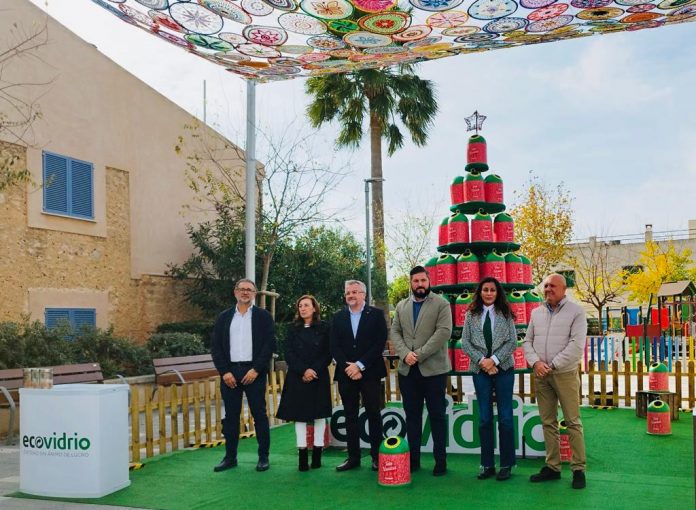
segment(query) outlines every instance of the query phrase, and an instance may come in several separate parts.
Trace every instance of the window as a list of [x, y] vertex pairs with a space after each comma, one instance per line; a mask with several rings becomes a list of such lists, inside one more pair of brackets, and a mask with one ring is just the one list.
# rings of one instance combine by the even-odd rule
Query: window
[[[96, 327], [96, 309], [90, 308], [45, 308], [45, 324], [47, 328], [53, 328], [59, 325], [59, 322], [63, 320], [68, 322], [73, 332], [78, 332], [84, 325]], [[67, 338], [72, 340], [72, 335]]]
[[44, 201], [43, 206], [44, 212], [71, 216], [76, 218], [93, 219], [93, 164], [43, 151], [43, 195]]
[[559, 271], [559, 274], [563, 276], [565, 278], [567, 287], [570, 288], [575, 287], [575, 271], [573, 270], [567, 270], [563, 271]]

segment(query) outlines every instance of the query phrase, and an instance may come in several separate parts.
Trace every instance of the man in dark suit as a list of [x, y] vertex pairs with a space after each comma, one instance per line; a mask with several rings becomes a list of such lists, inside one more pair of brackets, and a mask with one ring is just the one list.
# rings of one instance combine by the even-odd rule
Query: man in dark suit
[[350, 280], [345, 283], [345, 299], [348, 306], [335, 314], [332, 321], [330, 337], [331, 353], [336, 363], [335, 377], [344, 407], [348, 450], [348, 458], [337, 467], [337, 471], [345, 471], [360, 466], [360, 441], [358, 425], [358, 417], [361, 397], [368, 417], [372, 462], [372, 469], [376, 471], [380, 444], [382, 440], [381, 401], [381, 379], [387, 374], [382, 355], [387, 339], [387, 327], [383, 310], [366, 304], [366, 287], [361, 281]]
[[243, 393], [245, 392], [254, 421], [258, 445], [258, 456], [257, 471], [265, 471], [269, 469], [270, 432], [268, 417], [266, 411], [266, 377], [271, 357], [276, 345], [273, 319], [267, 311], [253, 305], [257, 289], [254, 282], [248, 279], [241, 279], [235, 284], [234, 295], [237, 302], [236, 306], [222, 312], [217, 318], [212, 335], [211, 350], [213, 361], [221, 377], [221, 394], [225, 408], [225, 418], [223, 422], [223, 431], [226, 441], [226, 455], [218, 465], [213, 468], [215, 472], [223, 471], [237, 466], [237, 449], [239, 437], [239, 427]]

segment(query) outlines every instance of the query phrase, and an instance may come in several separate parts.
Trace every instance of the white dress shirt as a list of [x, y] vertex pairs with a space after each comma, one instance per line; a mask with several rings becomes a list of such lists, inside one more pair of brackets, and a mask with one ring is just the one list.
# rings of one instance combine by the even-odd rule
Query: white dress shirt
[[245, 313], [241, 313], [238, 308], [235, 308], [235, 312], [231, 322], [229, 331], [230, 335], [230, 361], [235, 362], [245, 362], [252, 361], [253, 357], [252, 340], [252, 306]]

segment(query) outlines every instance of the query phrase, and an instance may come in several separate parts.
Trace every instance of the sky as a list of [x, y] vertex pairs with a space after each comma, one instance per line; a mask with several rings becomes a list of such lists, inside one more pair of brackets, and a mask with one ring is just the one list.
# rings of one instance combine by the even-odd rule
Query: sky
[[[652, 224], [654, 232], [688, 229], [688, 219], [696, 219], [696, 106], [693, 96], [696, 84], [696, 22], [664, 27], [457, 56], [419, 64], [418, 75], [434, 82], [440, 110], [430, 131], [428, 146], [418, 148], [408, 140], [404, 148], [383, 160], [385, 214], [389, 223], [407, 214], [435, 214], [437, 222], [448, 214], [450, 181], [465, 172], [467, 131], [464, 119], [476, 110], [488, 117], [481, 133], [487, 140], [489, 167], [503, 178], [506, 203], [511, 204], [514, 190], [522, 191], [531, 171], [552, 187], [562, 182], [574, 198], [574, 239], [642, 233], [646, 224]], [[192, 114], [203, 117], [203, 81], [207, 82], [207, 122], [243, 147], [247, 82], [223, 69], [126, 24], [88, 0], [30, 0], [98, 50]], [[370, 176], [368, 139], [356, 151], [333, 149], [338, 126], [325, 126], [313, 136], [314, 157], [327, 165], [350, 164], [350, 173], [327, 199], [326, 208], [340, 209], [345, 225], [361, 239], [365, 230], [364, 179]], [[256, 85], [257, 125], [273, 139], [290, 129], [312, 133], [304, 113], [309, 100], [302, 79]]]

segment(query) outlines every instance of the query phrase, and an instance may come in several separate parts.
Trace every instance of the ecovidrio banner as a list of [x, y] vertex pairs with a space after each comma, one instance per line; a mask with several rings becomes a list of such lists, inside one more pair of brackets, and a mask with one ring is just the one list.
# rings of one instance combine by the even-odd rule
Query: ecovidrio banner
[[[466, 405], [454, 406], [451, 397], [447, 395], [446, 419], [448, 424], [447, 453], [480, 453], [478, 406], [474, 395], [469, 395]], [[513, 420], [515, 431], [515, 442], [516, 456], [543, 457], [545, 453], [542, 425], [538, 410], [535, 405], [526, 409], [521, 398], [515, 395], [513, 399]], [[404, 409], [395, 405], [381, 410], [384, 436], [406, 436], [406, 422]], [[346, 444], [345, 416], [342, 406], [334, 407], [330, 423], [331, 445], [342, 446]], [[422, 451], [432, 451], [433, 441], [427, 412], [424, 408], [423, 422]], [[369, 440], [367, 418], [362, 407], [359, 419], [359, 428], [362, 447], [369, 448]], [[497, 415], [494, 416], [496, 431], [495, 436], [497, 439]]]

